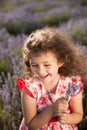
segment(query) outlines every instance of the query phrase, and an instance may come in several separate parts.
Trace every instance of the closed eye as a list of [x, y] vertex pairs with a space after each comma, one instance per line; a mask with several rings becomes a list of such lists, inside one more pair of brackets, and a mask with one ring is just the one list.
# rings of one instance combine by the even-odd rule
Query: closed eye
[[46, 64], [43, 66], [52, 66], [50, 64]]
[[30, 64], [32, 65], [30, 66], [35, 68], [39, 66], [35, 64]]

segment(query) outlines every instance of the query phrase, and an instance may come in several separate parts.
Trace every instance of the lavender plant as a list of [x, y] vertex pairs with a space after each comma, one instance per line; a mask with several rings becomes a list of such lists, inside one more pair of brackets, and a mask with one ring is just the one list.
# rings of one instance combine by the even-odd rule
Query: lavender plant
[[4, 32], [4, 38], [6, 39], [6, 43], [5, 41], [3, 45], [3, 40], [0, 44], [0, 61], [6, 57], [8, 58], [8, 62], [6, 61], [1, 65], [3, 65], [7, 67], [7, 71], [4, 67], [2, 71], [2, 66], [0, 66], [0, 98], [0, 128], [3, 130], [17, 130], [20, 123], [20, 122], [22, 115], [21, 105], [20, 98], [20, 93], [17, 87], [16, 82], [17, 78], [23, 74], [23, 63], [21, 55], [21, 47], [23, 40], [25, 36], [17, 36], [16, 38], [10, 35], [6, 35], [9, 34], [5, 31], [7, 30], [1, 30], [2, 33], [1, 33], [0, 37], [2, 37]]

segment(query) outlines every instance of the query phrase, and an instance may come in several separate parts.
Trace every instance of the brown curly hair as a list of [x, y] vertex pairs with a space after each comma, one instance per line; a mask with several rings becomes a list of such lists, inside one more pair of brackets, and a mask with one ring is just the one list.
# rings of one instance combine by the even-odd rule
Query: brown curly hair
[[41, 29], [39, 29], [31, 33], [25, 42], [23, 48], [23, 57], [25, 66], [27, 71], [30, 77], [32, 74], [30, 67], [29, 59], [33, 54], [33, 56], [37, 56], [38, 54], [43, 53], [50, 51], [54, 53], [58, 61], [59, 63], [59, 61], [64, 63], [62, 67], [60, 67], [58, 73], [64, 76], [69, 76], [81, 74], [84, 74], [85, 72], [86, 61], [83, 54], [81, 52], [79, 48], [77, 48], [75, 44], [68, 40], [54, 29], [55, 28], [49, 27], [45, 27]]

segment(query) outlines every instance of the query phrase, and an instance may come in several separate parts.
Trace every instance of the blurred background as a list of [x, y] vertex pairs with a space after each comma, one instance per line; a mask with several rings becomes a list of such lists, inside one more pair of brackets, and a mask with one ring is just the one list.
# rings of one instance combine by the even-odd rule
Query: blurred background
[[[41, 28], [45, 26], [52, 26], [64, 33], [70, 38], [74, 41], [75, 41], [78, 46], [80, 46], [86, 56], [87, 56], [87, 0], [0, 0], [0, 130], [18, 130], [22, 117], [21, 103], [20, 100], [20, 93], [17, 87], [16, 82], [16, 81], [19, 76], [23, 76], [23, 70], [22, 51], [22, 47], [23, 43], [26, 39], [26, 38], [30, 33], [38, 28]], [[85, 75], [85, 82], [83, 94], [84, 117], [81, 123], [79, 125], [78, 123], [79, 130], [87, 130], [87, 105], [86, 107], [87, 101], [87, 75]]]

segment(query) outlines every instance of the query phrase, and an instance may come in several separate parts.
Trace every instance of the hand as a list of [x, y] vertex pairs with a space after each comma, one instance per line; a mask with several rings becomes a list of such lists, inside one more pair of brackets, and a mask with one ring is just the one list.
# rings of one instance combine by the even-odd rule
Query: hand
[[56, 115], [61, 116], [63, 112], [64, 113], [70, 113], [70, 111], [68, 109], [69, 105], [67, 100], [63, 97], [58, 99], [57, 99], [53, 105], [53, 111], [54, 115]]
[[61, 123], [65, 124], [69, 124], [69, 123], [71, 119], [70, 118], [70, 114], [68, 113], [62, 113], [61, 116], [58, 117], [58, 119]]

